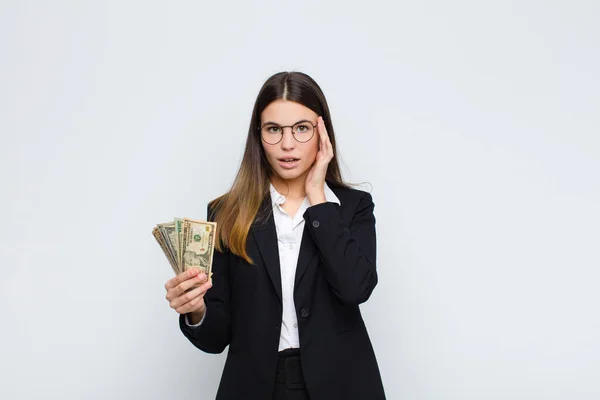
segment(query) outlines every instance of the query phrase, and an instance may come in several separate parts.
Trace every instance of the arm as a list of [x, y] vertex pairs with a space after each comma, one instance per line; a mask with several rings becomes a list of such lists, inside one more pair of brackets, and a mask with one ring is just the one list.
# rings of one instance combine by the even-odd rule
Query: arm
[[[214, 249], [212, 268], [214, 285], [206, 293], [204, 297], [206, 308], [202, 321], [196, 326], [191, 326], [186, 323], [187, 319], [187, 314], [180, 314], [179, 321], [180, 328], [183, 333], [190, 341], [196, 347], [208, 353], [221, 353], [230, 342], [231, 338], [230, 293], [229, 271], [230, 253], [227, 249], [223, 254]], [[212, 221], [212, 216], [209, 209], [207, 211], [207, 217], [208, 221]], [[210, 312], [206, 311], [210, 308]]]
[[324, 265], [324, 272], [332, 290], [341, 301], [347, 304], [359, 304], [365, 302], [370, 296], [378, 281], [376, 269], [376, 236], [374, 211], [374, 204], [370, 193], [365, 193], [359, 202], [349, 228], [344, 227], [339, 211], [339, 205], [331, 202], [320, 203], [310, 207], [305, 211], [304, 216], [310, 234], [317, 246]]

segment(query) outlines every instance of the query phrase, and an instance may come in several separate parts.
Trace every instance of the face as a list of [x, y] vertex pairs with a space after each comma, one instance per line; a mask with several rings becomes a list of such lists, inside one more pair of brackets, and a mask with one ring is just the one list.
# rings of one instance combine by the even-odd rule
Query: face
[[[283, 128], [283, 137], [279, 143], [273, 144], [269, 144], [260, 139], [269, 163], [279, 176], [285, 180], [291, 180], [300, 179], [308, 173], [316, 157], [318, 151], [319, 135], [316, 127], [314, 128], [314, 133], [311, 139], [303, 143], [296, 140], [292, 134], [292, 128], [288, 127]], [[261, 114], [261, 127], [269, 122], [274, 123], [280, 126], [291, 126], [300, 121], [305, 120], [309, 121], [313, 125], [317, 125], [318, 114], [301, 104], [292, 101], [284, 100], [276, 100], [271, 103], [265, 108]], [[288, 162], [282, 160], [292, 158], [298, 161]]]

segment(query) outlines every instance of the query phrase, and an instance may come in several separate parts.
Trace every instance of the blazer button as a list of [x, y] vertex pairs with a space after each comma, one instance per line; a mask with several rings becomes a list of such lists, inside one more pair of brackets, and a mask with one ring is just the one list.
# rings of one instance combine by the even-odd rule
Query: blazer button
[[320, 224], [319, 221], [313, 221], [312, 225], [316, 228], [319, 227]]
[[301, 317], [303, 318], [307, 318], [309, 314], [309, 309], [307, 308], [303, 308], [301, 311]]

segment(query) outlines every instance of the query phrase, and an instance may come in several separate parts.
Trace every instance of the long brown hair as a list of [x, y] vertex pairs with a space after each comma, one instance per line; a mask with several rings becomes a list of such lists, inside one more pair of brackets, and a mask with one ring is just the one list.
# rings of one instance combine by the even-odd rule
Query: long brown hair
[[273, 101], [282, 99], [300, 103], [323, 117], [327, 133], [333, 148], [334, 156], [330, 162], [326, 174], [326, 180], [329, 185], [340, 187], [350, 187], [342, 179], [337, 156], [335, 135], [331, 117], [325, 97], [320, 87], [309, 75], [299, 72], [279, 72], [268, 78], [259, 91], [253, 110], [244, 153], [239, 170], [230, 190], [225, 194], [211, 201], [208, 206], [213, 210], [213, 220], [217, 222], [215, 248], [221, 252], [224, 247], [253, 265], [253, 261], [246, 252], [246, 242], [249, 231], [256, 218], [265, 197], [269, 195], [270, 177], [275, 173], [266, 157], [261, 143], [260, 124], [262, 111]]

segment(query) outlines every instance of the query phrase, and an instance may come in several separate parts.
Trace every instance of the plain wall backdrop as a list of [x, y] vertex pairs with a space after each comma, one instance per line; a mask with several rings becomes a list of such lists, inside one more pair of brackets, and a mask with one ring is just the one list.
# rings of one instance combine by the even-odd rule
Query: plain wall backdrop
[[150, 1], [3, 1], [0, 5], [0, 219], [4, 227], [0, 232], [0, 399], [212, 399], [216, 392], [226, 354], [206, 355], [186, 340], [166, 299], [164, 285], [174, 274], [151, 233], [153, 226], [177, 216], [204, 219], [207, 202], [229, 189], [240, 162], [254, 101], [264, 80], [283, 69], [307, 72], [320, 84], [329, 102], [346, 180], [363, 184], [373, 195], [377, 220], [379, 285], [362, 310], [376, 352], [389, 399], [424, 400], [537, 399], [588, 400], [600, 398], [600, 292], [600, 51], [600, 3], [593, 1], [246, 2]]

